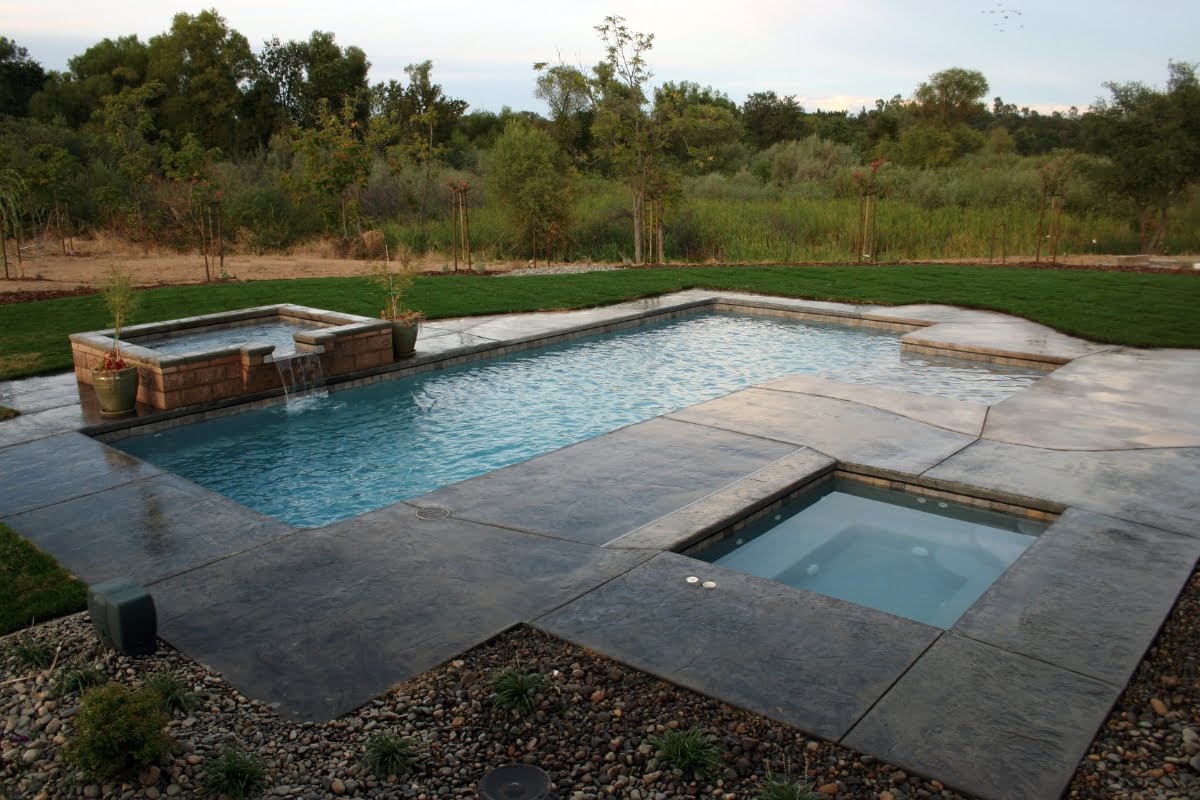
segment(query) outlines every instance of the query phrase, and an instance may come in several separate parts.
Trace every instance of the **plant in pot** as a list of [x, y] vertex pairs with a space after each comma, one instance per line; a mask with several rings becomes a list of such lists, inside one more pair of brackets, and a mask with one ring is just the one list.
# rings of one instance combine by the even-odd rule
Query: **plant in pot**
[[101, 294], [110, 314], [113, 331], [113, 345], [111, 350], [107, 353], [101, 366], [92, 370], [93, 385], [98, 398], [102, 415], [119, 415], [131, 412], [135, 409], [138, 384], [138, 372], [136, 367], [128, 364], [120, 354], [120, 336], [124, 324], [136, 307], [138, 298], [134, 293], [132, 276], [116, 267], [110, 267], [101, 288]]
[[407, 250], [401, 250], [398, 267], [391, 261], [385, 244], [385, 261], [375, 265], [371, 275], [373, 282], [384, 292], [386, 306], [381, 310], [380, 317], [392, 321], [392, 334], [393, 354], [395, 358], [411, 357], [415, 352], [415, 347], [420, 321], [424, 318], [421, 312], [407, 308], [404, 302], [404, 295], [416, 276], [418, 271], [411, 261], [411, 256]]

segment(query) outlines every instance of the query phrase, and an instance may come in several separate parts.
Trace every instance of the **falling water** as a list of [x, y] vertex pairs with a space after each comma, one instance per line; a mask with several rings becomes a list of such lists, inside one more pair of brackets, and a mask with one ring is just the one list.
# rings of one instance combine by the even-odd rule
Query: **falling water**
[[327, 395], [327, 391], [324, 387], [325, 382], [319, 354], [311, 352], [297, 352], [275, 357], [274, 361], [284, 390], [286, 400], [289, 404], [299, 399]]

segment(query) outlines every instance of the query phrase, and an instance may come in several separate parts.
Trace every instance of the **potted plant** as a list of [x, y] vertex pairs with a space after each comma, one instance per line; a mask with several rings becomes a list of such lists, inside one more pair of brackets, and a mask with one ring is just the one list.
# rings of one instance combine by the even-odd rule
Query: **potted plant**
[[136, 307], [138, 299], [133, 291], [133, 277], [115, 266], [109, 269], [101, 288], [101, 293], [111, 317], [113, 332], [113, 348], [106, 355], [102, 365], [92, 370], [92, 381], [103, 415], [118, 415], [130, 413], [135, 408], [138, 385], [138, 372], [135, 366], [127, 364], [120, 352], [120, 337], [123, 325]]
[[381, 318], [392, 321], [392, 334], [393, 354], [395, 358], [411, 357], [415, 352], [415, 345], [419, 329], [419, 323], [424, 318], [421, 312], [407, 308], [404, 303], [404, 294], [416, 276], [417, 270], [411, 263], [411, 259], [407, 251], [401, 251], [399, 268], [394, 267], [385, 244], [385, 262], [376, 265], [372, 273], [372, 280], [384, 293], [386, 306], [380, 312]]

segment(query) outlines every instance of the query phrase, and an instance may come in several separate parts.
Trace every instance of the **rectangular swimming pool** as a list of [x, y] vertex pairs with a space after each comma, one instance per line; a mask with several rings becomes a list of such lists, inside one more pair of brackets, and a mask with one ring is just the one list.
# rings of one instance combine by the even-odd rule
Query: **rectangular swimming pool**
[[408, 377], [331, 393], [327, 398], [256, 410], [121, 440], [113, 446], [183, 476], [261, 512], [301, 527], [322, 525], [382, 507], [604, 433], [775, 378], [798, 373], [816, 374], [848, 382], [881, 384], [910, 391], [994, 403], [1037, 380], [1044, 372], [1015, 367], [901, 354], [898, 335], [874, 329], [723, 313], [705, 313]]
[[694, 558], [799, 588], [805, 589], [942, 628], [949, 628], [1047, 527], [1045, 523], [946, 501], [874, 487], [852, 480], [828, 481], [808, 494], [710, 546], [691, 553]]

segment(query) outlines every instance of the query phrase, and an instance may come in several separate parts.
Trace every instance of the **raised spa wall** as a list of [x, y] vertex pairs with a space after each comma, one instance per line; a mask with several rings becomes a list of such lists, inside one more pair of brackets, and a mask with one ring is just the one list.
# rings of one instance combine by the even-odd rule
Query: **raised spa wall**
[[[296, 354], [317, 354], [326, 378], [380, 367], [393, 361], [391, 321], [287, 304], [281, 304], [124, 327], [120, 344], [121, 356], [139, 371], [138, 402], [163, 411], [219, 401], [284, 388], [280, 372], [273, 360], [274, 345], [256, 342], [183, 354], [166, 354], [138, 344], [137, 339], [194, 334], [210, 330], [279, 321], [296, 323], [310, 327], [294, 334]], [[70, 334], [75, 375], [81, 383], [92, 384], [92, 370], [101, 366], [113, 343], [113, 329]]]

